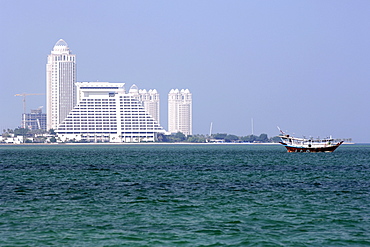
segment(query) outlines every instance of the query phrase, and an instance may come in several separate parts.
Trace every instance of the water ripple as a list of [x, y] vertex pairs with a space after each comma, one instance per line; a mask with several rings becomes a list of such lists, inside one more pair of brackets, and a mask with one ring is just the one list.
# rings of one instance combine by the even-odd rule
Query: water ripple
[[331, 154], [288, 154], [279, 146], [221, 145], [147, 145], [67, 146], [0, 146], [0, 246], [123, 246], [315, 246], [366, 246], [370, 244], [370, 146], [343, 146]]

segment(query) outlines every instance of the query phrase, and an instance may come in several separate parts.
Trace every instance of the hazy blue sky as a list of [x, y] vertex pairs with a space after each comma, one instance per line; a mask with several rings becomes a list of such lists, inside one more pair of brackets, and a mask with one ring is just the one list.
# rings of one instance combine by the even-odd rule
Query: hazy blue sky
[[[158, 89], [161, 99], [161, 123], [167, 130], [167, 95], [171, 88], [187, 88], [193, 93], [193, 134], [207, 134], [212, 121], [214, 132], [242, 135], [251, 134], [251, 118], [254, 118], [254, 134], [267, 133], [270, 137], [278, 134], [276, 126], [298, 135], [346, 138], [352, 137], [355, 142], [370, 142], [370, 0], [336, 0], [222, 1], [209, 0], [183, 1], [130, 1], [118, 0], [92, 1], [74, 0], [52, 1], [0, 0], [0, 75], [1, 81], [0, 100], [0, 129], [20, 126], [22, 109], [22, 98], [13, 96], [17, 93], [46, 93], [45, 70], [47, 56], [60, 38], [64, 39], [77, 57], [77, 81], [95, 81], [126, 82], [126, 90], [133, 84], [144, 89]], [[27, 101], [27, 111], [46, 105], [44, 96], [28, 96]]]

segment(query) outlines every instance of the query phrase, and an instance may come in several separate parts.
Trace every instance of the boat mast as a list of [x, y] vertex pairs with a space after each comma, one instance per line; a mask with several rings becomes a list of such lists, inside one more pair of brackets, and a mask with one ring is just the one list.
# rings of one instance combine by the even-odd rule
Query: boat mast
[[251, 118], [251, 125], [252, 135], [254, 135], [254, 125], [253, 118]]

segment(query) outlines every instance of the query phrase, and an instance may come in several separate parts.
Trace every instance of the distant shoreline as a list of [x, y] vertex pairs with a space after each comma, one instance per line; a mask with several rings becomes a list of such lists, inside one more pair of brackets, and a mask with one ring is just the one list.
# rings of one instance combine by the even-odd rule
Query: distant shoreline
[[[40, 146], [45, 145], [49, 146], [77, 145], [282, 145], [279, 143], [201, 143], [179, 142], [171, 143], [159, 142], [142, 142], [138, 143], [22, 143], [18, 144], [10, 143], [0, 143], [0, 146]], [[357, 144], [359, 145], [370, 144], [368, 143], [344, 143], [341, 145], [353, 145]]]
[[181, 142], [173, 142], [175, 143], [167, 142], [148, 142], [132, 143], [128, 143], [122, 142], [124, 143], [22, 143], [18, 144], [12, 143], [0, 143], [0, 147], [2, 145], [20, 145], [24, 146], [31, 145], [29, 146], [36, 145], [49, 145], [54, 146], [59, 145], [63, 146], [64, 145], [281, 145], [278, 143], [201, 143]]

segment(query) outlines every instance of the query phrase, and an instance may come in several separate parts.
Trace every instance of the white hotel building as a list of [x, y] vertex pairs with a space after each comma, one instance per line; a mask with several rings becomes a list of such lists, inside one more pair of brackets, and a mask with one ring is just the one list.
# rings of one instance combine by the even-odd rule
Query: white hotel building
[[186, 135], [192, 135], [192, 95], [188, 89], [183, 89], [179, 90], [177, 89], [173, 89], [169, 92], [168, 97], [168, 131], [172, 133], [180, 132]]
[[[60, 141], [66, 141], [70, 140], [92, 142], [154, 142], [157, 138], [157, 134], [166, 132], [152, 115], [159, 114], [155, 112], [151, 114], [145, 107], [143, 102], [151, 100], [145, 98], [145, 91], [139, 91], [135, 85], [126, 93], [123, 83], [93, 82], [76, 82], [77, 90], [77, 104], [55, 131]], [[155, 95], [157, 99], [159, 105], [159, 96]]]
[[48, 56], [46, 68], [47, 108], [46, 115], [47, 113], [47, 130], [52, 129], [57, 129], [58, 125], [65, 119], [76, 103], [76, 89], [75, 85], [76, 79], [76, 55], [72, 54], [66, 42], [61, 38], [55, 45]]

